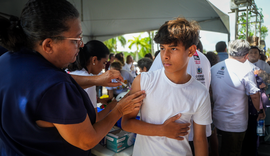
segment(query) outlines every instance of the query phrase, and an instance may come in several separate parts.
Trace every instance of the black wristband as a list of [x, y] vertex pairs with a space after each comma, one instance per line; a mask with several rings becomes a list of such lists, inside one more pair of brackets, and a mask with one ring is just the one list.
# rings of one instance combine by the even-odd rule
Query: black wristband
[[258, 111], [258, 115], [259, 114], [263, 113], [263, 109], [260, 109], [260, 111]]

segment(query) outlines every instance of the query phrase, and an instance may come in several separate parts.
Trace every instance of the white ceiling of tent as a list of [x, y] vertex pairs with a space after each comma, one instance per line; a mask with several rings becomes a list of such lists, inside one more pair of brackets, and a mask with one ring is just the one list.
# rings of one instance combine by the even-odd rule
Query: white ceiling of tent
[[[195, 20], [199, 22], [202, 30], [224, 33], [229, 34], [229, 16], [222, 12], [208, 1], [206, 0], [69, 0], [78, 10], [81, 14], [82, 26], [85, 40], [97, 39], [103, 41], [116, 36], [128, 33], [143, 32], [143, 31], [156, 30], [166, 21], [170, 20], [176, 17], [184, 17], [190, 20]], [[0, 0], [0, 8], [1, 12], [14, 15], [19, 16], [22, 9], [27, 0]]]

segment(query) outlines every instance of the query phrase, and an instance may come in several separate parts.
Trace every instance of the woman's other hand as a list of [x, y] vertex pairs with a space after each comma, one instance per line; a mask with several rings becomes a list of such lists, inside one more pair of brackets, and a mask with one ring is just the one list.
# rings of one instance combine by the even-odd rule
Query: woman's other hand
[[129, 94], [119, 101], [117, 105], [115, 106], [115, 110], [116, 109], [120, 112], [122, 116], [130, 113], [134, 111], [139, 111], [140, 108], [142, 104], [142, 102], [146, 95], [145, 96], [145, 91], [140, 91], [136, 92], [130, 95]]

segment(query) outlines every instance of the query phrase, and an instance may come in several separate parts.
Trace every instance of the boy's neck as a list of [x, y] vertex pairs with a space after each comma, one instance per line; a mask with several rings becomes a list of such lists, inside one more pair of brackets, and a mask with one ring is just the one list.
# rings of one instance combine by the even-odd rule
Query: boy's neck
[[172, 73], [168, 72], [165, 70], [165, 74], [169, 80], [171, 80], [173, 83], [178, 84], [184, 84], [188, 82], [191, 78], [191, 74], [190, 76], [186, 71], [187, 70], [183, 70]]

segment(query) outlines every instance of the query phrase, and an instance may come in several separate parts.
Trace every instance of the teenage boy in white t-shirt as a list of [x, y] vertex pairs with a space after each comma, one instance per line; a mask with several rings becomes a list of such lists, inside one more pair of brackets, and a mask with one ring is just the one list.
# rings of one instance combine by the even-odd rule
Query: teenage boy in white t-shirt
[[141, 120], [137, 120], [135, 119], [139, 111], [135, 111], [123, 117], [122, 122], [122, 128], [127, 131], [133, 132], [138, 134], [134, 145], [133, 156], [148, 155], [146, 156], [166, 155], [191, 156], [192, 154], [188, 141], [188, 135], [180, 137], [176, 134], [172, 134], [169, 136], [160, 135], [159, 131], [164, 130], [157, 127], [167, 122], [166, 120], [180, 113], [182, 117], [176, 120], [177, 123], [190, 123], [192, 117], [193, 118], [194, 132], [194, 138], [195, 156], [208, 156], [208, 149], [206, 135], [206, 125], [211, 124], [211, 115], [210, 100], [208, 90], [198, 81], [197, 81], [186, 72], [189, 59], [196, 51], [196, 44], [198, 43], [199, 31], [199, 27], [196, 22], [190, 22], [183, 18], [177, 18], [177, 19], [169, 21], [162, 25], [154, 39], [156, 43], [160, 44], [161, 51], [160, 52], [162, 62], [164, 66], [163, 68], [152, 72], [143, 73], [135, 78], [132, 85], [131, 93], [132, 93], [138, 90], [145, 90], [146, 96], [140, 111], [141, 115]]

